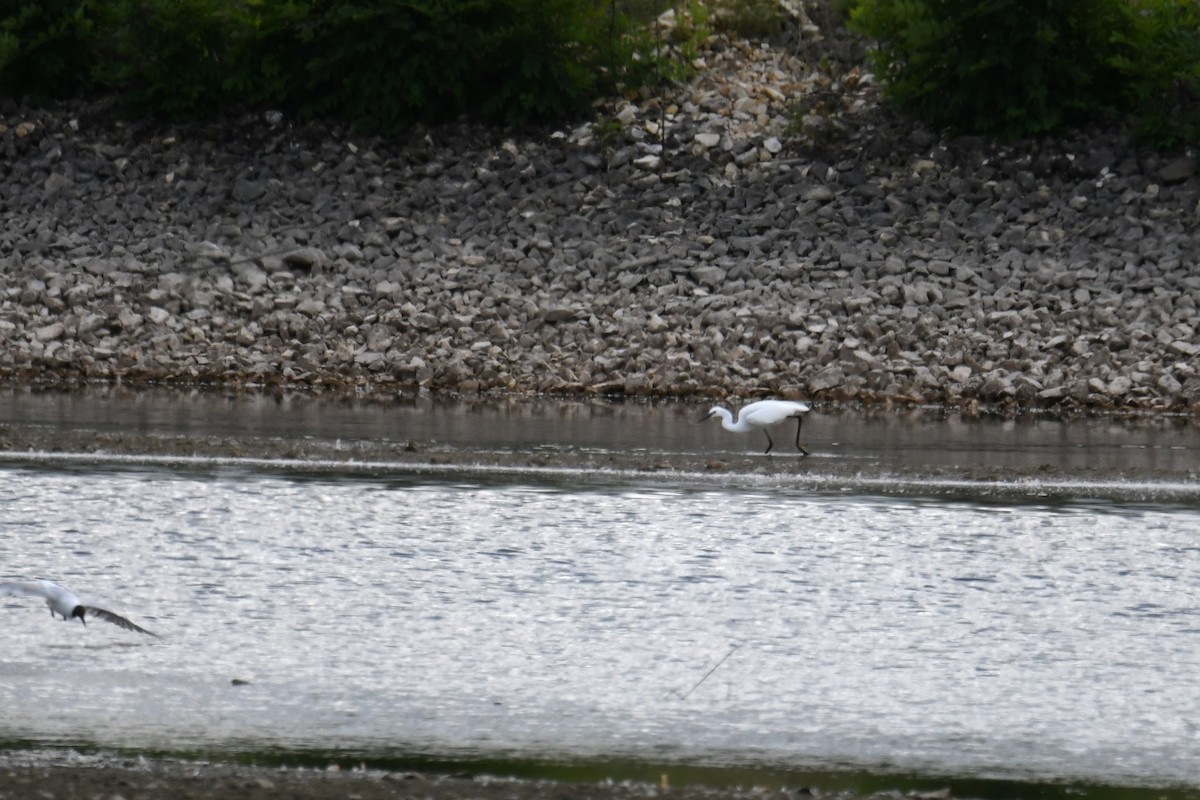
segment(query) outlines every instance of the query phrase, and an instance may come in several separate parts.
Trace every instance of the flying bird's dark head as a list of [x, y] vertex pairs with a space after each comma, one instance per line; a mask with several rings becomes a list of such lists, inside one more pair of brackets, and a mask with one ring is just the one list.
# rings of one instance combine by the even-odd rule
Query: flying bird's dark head
[[72, 612], [72, 618], [79, 618], [81, 622], [86, 626], [85, 613], [86, 615], [86, 608], [81, 605], [76, 605]]

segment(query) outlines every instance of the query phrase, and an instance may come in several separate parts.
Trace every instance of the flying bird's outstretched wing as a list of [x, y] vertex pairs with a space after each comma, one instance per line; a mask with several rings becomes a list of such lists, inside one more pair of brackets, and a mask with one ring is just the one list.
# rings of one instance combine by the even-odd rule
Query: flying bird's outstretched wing
[[34, 582], [17, 581], [15, 582], [6, 582], [0, 583], [0, 596], [32, 596], [46, 598], [48, 594], [44, 587], [40, 583]]
[[157, 634], [143, 628], [123, 617], [107, 610], [93, 606], [85, 606], [86, 612], [93, 616], [116, 625], [124, 629], [149, 635], [157, 638]]

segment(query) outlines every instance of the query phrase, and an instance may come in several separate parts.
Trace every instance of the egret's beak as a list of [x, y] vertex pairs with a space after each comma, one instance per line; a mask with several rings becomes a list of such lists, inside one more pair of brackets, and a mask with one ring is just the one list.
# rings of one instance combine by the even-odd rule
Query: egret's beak
[[696, 422], [701, 423], [709, 419], [714, 416], [714, 412], [709, 411]]

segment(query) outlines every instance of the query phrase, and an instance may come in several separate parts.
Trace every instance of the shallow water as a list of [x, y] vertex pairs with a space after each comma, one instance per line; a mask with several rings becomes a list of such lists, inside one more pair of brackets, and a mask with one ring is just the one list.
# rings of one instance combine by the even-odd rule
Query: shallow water
[[703, 761], [900, 767], [944, 772], [1198, 781], [1200, 703], [1190, 675], [1200, 653], [1200, 562], [1196, 513], [1085, 506], [1003, 508], [793, 495], [630, 488], [622, 491], [570, 491], [540, 487], [282, 480], [245, 475], [201, 479], [158, 474], [68, 474], [25, 470], [4, 474], [1, 559], [9, 575], [54, 575], [70, 586], [94, 589], [165, 638], [151, 641], [109, 626], [55, 623], [32, 601], [6, 600], [6, 656], [0, 666], [4, 737], [190, 747], [231, 743], [461, 754], [637, 755]]
[[[326, 468], [304, 475], [257, 461], [195, 459], [185, 463], [8, 453], [0, 473], [0, 579], [42, 576], [91, 592], [163, 637], [151, 640], [102, 623], [55, 622], [34, 599], [0, 598], [5, 630], [0, 666], [0, 739], [159, 749], [266, 747], [463, 757], [631, 758], [672, 762], [920, 772], [936, 774], [1200, 786], [1200, 699], [1191, 676], [1200, 657], [1200, 507], [1187, 492], [1187, 459], [1196, 459], [1186, 435], [1151, 445], [1157, 429], [1133, 427], [1084, 451], [1164, 462], [1177, 486], [1170, 503], [1096, 499], [1087, 487], [1129, 476], [1089, 480], [1076, 496], [1046, 500], [883, 495], [856, 483], [791, 486], [772, 478], [726, 485], [677, 474], [668, 482], [621, 473], [598, 480], [590, 471], [443, 473]], [[598, 440], [548, 437], [535, 416], [516, 416], [532, 449], [600, 447]], [[667, 437], [663, 451], [725, 449], [744, 440], [727, 433], [697, 445]], [[1013, 452], [1058, 457], [1041, 435], [1018, 430]], [[504, 423], [463, 425], [500, 448]], [[992, 452], [960, 431], [948, 437], [963, 452]], [[680, 412], [680, 435], [701, 435]], [[44, 424], [98, 426], [94, 418]], [[333, 414], [312, 423], [326, 436]]]
[[696, 424], [707, 405], [667, 403], [652, 404], [488, 398], [455, 401], [418, 397], [360, 401], [295, 394], [223, 394], [102, 388], [75, 393], [36, 392], [0, 387], [0, 462], [82, 464], [119, 468], [127, 461], [176, 468], [200, 468], [226, 462], [260, 471], [339, 475], [425, 474], [445, 479], [557, 481], [617, 484], [648, 481], [748, 488], [780, 486], [859, 493], [963, 498], [1101, 498], [1139, 502], [1172, 502], [1200, 508], [1200, 424], [1186, 417], [1134, 416], [1070, 420], [1030, 415], [1015, 420], [926, 408], [892, 412], [819, 408], [807, 415], [802, 438], [811, 455], [803, 458], [794, 448], [791, 422], [774, 429], [775, 448], [768, 458], [761, 454], [767, 440], [758, 432], [729, 434], [715, 420]]

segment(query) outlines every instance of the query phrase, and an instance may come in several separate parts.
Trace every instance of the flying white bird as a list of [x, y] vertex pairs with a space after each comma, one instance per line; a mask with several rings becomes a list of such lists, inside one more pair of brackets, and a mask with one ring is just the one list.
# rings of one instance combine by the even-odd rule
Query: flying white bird
[[714, 416], [720, 416], [723, 429], [733, 432], [745, 432], [755, 428], [762, 429], [769, 443], [764, 453], [769, 453], [774, 445], [767, 428], [792, 417], [797, 420], [796, 438], [795, 443], [798, 450], [805, 455], [809, 453], [800, 445], [800, 435], [802, 423], [802, 414], [809, 412], [811, 408], [808, 403], [778, 400], [763, 400], [741, 407], [736, 423], [732, 411], [720, 406], [713, 407], [699, 422], [702, 422]]
[[57, 613], [66, 621], [76, 617], [86, 626], [85, 616], [88, 614], [128, 630], [154, 636], [158, 635], [135, 624], [126, 618], [99, 607], [82, 603], [79, 597], [69, 590], [51, 581], [45, 580], [38, 580], [30, 582], [8, 582], [0, 583], [0, 596], [29, 596], [42, 598], [50, 608], [52, 617]]

